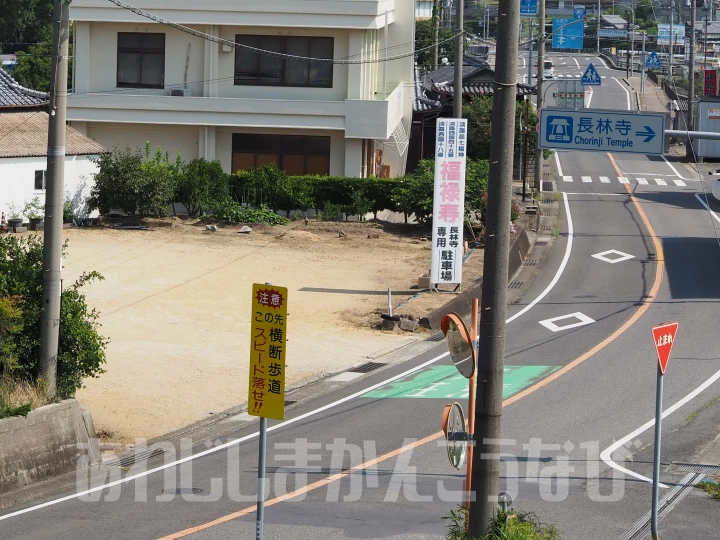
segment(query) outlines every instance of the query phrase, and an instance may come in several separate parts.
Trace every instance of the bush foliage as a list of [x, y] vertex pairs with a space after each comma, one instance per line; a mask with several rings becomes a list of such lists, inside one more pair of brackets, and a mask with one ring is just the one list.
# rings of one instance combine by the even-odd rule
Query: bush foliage
[[[0, 238], [0, 353], [2, 357], [0, 368], [2, 377], [31, 382], [38, 381], [38, 368], [42, 283], [42, 263], [43, 243], [39, 236], [20, 237], [6, 236]], [[83, 378], [100, 376], [105, 359], [105, 349], [108, 342], [99, 332], [98, 313], [88, 307], [80, 288], [91, 281], [103, 278], [99, 273], [93, 272], [83, 275], [73, 284], [63, 290], [61, 300], [60, 337], [57, 364], [57, 392], [59, 397], [73, 396], [82, 385]]]
[[[103, 215], [117, 209], [129, 214], [164, 216], [170, 212], [174, 203], [182, 203], [190, 216], [201, 215], [228, 222], [282, 224], [286, 222], [277, 213], [284, 213], [289, 218], [292, 212], [314, 210], [326, 220], [353, 216], [364, 216], [371, 211], [376, 219], [378, 212], [385, 210], [402, 212], [424, 224], [431, 220], [434, 177], [434, 160], [421, 161], [417, 170], [403, 177], [390, 179], [322, 176], [290, 176], [272, 165], [238, 172], [231, 175], [224, 173], [219, 162], [200, 159], [185, 163], [177, 157], [174, 162], [160, 148], [151, 156], [149, 142], [144, 152], [126, 147], [101, 156], [90, 203], [91, 210], [98, 209]], [[484, 217], [486, 204], [484, 196], [487, 190], [489, 162], [469, 159], [467, 163], [465, 200], [468, 212], [479, 210]]]

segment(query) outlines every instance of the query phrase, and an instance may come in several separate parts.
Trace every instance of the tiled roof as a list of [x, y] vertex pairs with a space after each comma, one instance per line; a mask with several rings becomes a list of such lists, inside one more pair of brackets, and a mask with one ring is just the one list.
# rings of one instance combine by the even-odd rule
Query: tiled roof
[[[494, 83], [468, 83], [463, 86], [463, 95], [468, 96], [490, 96], [494, 95]], [[454, 92], [454, 89], [452, 84], [434, 84], [432, 90], [437, 94], [453, 96]], [[530, 86], [522, 84], [517, 84], [517, 96], [536, 95], [537, 90], [535, 86]]]
[[[434, 84], [451, 84], [454, 80], [454, 65], [450, 64], [441, 67], [436, 70], [429, 72], [424, 75], [424, 87], [429, 91]], [[493, 73], [492, 69], [487, 62], [478, 62], [475, 59], [463, 65], [462, 76], [464, 80], [486, 71]]]
[[[17, 157], [40, 157], [47, 156], [49, 114], [43, 111], [34, 112], [0, 112], [0, 158]], [[66, 134], [66, 155], [94, 155], [106, 152], [104, 147], [72, 128], [68, 126]]]
[[0, 108], [17, 108], [40, 107], [48, 103], [49, 99], [49, 94], [45, 92], [41, 92], [25, 88], [20, 85], [5, 71], [0, 68]]
[[413, 112], [427, 112], [440, 111], [443, 109], [443, 105], [438, 101], [433, 100], [428, 97], [423, 86], [420, 74], [418, 69], [416, 66], [415, 71], [414, 98], [413, 105]]

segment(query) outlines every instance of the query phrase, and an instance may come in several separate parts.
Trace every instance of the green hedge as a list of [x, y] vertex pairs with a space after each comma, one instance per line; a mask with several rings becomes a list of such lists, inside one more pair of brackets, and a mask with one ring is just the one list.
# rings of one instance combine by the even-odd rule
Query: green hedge
[[[145, 215], [165, 215], [174, 201], [183, 203], [190, 214], [223, 215], [230, 213], [238, 219], [242, 216], [255, 216], [241, 209], [262, 208], [285, 212], [289, 217], [292, 212], [313, 209], [332, 219], [342, 214], [360, 216], [385, 210], [402, 212], [407, 216], [414, 214], [418, 222], [427, 223], [431, 219], [434, 176], [434, 160], [421, 161], [416, 171], [403, 177], [390, 179], [319, 176], [289, 176], [272, 165], [228, 175], [223, 172], [219, 162], [210, 162], [200, 159], [185, 163], [178, 157], [173, 161], [159, 149], [152, 156], [149, 142], [144, 150], [116, 149], [97, 160], [99, 167], [88, 210], [98, 209], [104, 214], [117, 207], [130, 214], [137, 211]], [[484, 216], [489, 167], [487, 161], [467, 160], [465, 208], [480, 211]], [[228, 206], [227, 197], [237, 202], [237, 208]]]

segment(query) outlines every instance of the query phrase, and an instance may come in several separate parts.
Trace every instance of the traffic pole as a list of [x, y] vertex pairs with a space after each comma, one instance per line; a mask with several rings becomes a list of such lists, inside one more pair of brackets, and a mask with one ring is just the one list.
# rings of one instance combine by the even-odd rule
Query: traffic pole
[[646, 40], [647, 32], [643, 31], [642, 49], [642, 53], [641, 82], [641, 95], [645, 95], [645, 86], [646, 64]]
[[655, 433], [654, 450], [653, 473], [652, 498], [651, 519], [651, 533], [653, 540], [658, 540], [658, 508], [660, 476], [661, 443], [662, 423], [663, 376], [660, 366], [658, 365], [657, 370], [656, 393], [655, 422]]
[[[697, 0], [690, 0], [690, 33], [689, 72], [688, 106], [686, 127], [688, 131], [692, 131], [694, 124], [695, 77], [695, 56], [696, 42], [695, 38], [696, 20], [696, 10]], [[686, 157], [690, 160], [694, 161], [693, 141], [689, 136], [686, 140]]]
[[65, 160], [67, 91], [69, 51], [69, 12], [71, 0], [54, 0], [53, 13], [53, 36], [51, 68], [50, 108], [47, 157], [47, 177], [43, 241], [42, 288], [40, 322], [40, 336], [39, 369], [41, 379], [45, 382], [48, 397], [55, 397], [57, 382], [57, 362], [61, 305], [61, 265], [63, 237], [64, 175]]
[[266, 461], [267, 429], [267, 418], [260, 416], [259, 433], [258, 471], [256, 523], [256, 540], [263, 540], [264, 516]]
[[[543, 106], [543, 88], [544, 84], [543, 73], [545, 46], [545, 0], [538, 0], [538, 6], [539, 28], [537, 50], [537, 111], [540, 111]], [[534, 165], [534, 190], [539, 193], [541, 189], [542, 174], [543, 151], [539, 145], [539, 136], [536, 136], [535, 164]]]
[[[467, 516], [469, 516], [472, 487], [472, 467], [473, 463], [475, 410], [476, 382], [476, 377], [478, 362], [478, 320], [479, 302], [476, 297], [472, 301], [471, 327], [470, 332], [471, 344], [475, 354], [475, 368], [469, 382], [468, 421], [468, 441], [466, 475], [465, 483]], [[466, 525], [469, 526], [469, 519], [466, 519]]]
[[601, 9], [601, 5], [600, 0], [598, 0], [597, 9], [598, 9], [597, 20], [597, 54], [599, 55], [601, 51], [600, 50], [600, 38], [601, 20], [602, 14]]
[[[475, 440], [477, 451], [473, 453], [473, 466], [471, 481], [476, 496], [470, 505], [470, 536], [483, 536], [498, 512], [500, 461], [499, 457], [500, 447], [504, 360], [507, 304], [508, 266], [510, 239], [513, 161], [517, 83], [518, 31], [520, 16], [520, 3], [515, 0], [500, 0], [498, 8], [497, 53], [492, 118], [492, 131], [486, 224], [486, 241], [480, 316], [479, 358], [476, 384], [477, 390], [475, 406]], [[544, 25], [544, 5], [542, 11]]]

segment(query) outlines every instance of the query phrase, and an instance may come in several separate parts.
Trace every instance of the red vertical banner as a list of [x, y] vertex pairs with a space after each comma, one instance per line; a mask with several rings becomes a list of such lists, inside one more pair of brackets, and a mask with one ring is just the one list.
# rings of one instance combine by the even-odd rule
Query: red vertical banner
[[713, 69], [704, 69], [704, 96], [717, 96], [717, 70]]

